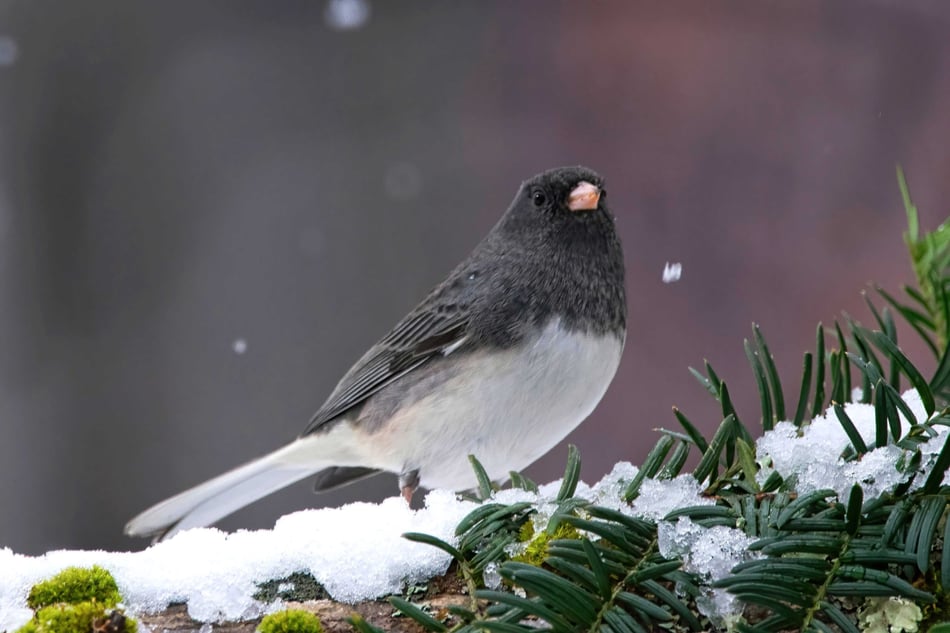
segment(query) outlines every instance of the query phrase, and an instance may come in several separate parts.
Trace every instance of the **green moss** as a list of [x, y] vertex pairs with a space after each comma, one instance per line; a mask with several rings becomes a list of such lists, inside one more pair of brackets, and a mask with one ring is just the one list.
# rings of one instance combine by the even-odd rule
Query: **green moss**
[[29, 607], [34, 610], [59, 603], [80, 603], [94, 600], [105, 608], [114, 606], [121, 600], [116, 582], [110, 572], [97, 565], [90, 568], [69, 567], [48, 580], [38, 583], [32, 587], [27, 600]]
[[549, 545], [551, 541], [562, 539], [579, 539], [581, 536], [577, 529], [565, 522], [560, 522], [551, 534], [546, 530], [536, 534], [531, 522], [527, 522], [520, 530], [519, 535], [523, 541], [527, 541], [527, 546], [523, 552], [513, 557], [512, 560], [537, 566], [541, 565], [547, 556]]
[[91, 633], [95, 631], [107, 631], [111, 633], [137, 633], [137, 624], [134, 619], [126, 617], [118, 611], [110, 610], [98, 601], [87, 601], [74, 604], [62, 603], [44, 607], [38, 610], [34, 618], [15, 633]]
[[535, 534], [535, 529], [532, 521], [528, 520], [520, 528], [518, 537], [520, 542], [526, 543], [532, 540]]
[[290, 609], [265, 616], [256, 630], [260, 633], [323, 633], [323, 627], [317, 616], [307, 611]]
[[279, 599], [286, 601], [302, 602], [329, 598], [329, 594], [311, 574], [304, 572], [295, 572], [284, 578], [266, 581], [258, 584], [258, 591], [252, 596], [256, 600], [269, 603]]
[[865, 604], [859, 612], [859, 621], [863, 630], [872, 633], [916, 633], [923, 614], [920, 608], [912, 601], [898, 597], [872, 597], [867, 600]]
[[53, 577], [33, 586], [27, 600], [29, 607], [35, 611], [35, 617], [15, 633], [92, 633], [97, 630], [106, 633], [137, 633], [137, 621], [127, 617], [120, 611], [112, 608], [121, 600], [116, 582], [108, 571], [97, 565], [90, 568], [68, 567]]

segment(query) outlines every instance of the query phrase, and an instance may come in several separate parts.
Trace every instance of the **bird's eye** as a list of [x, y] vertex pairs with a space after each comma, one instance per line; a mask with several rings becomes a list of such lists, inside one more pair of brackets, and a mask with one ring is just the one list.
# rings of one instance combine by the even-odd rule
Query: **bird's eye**
[[548, 201], [544, 193], [540, 191], [535, 191], [532, 196], [533, 203], [537, 207], [542, 207]]

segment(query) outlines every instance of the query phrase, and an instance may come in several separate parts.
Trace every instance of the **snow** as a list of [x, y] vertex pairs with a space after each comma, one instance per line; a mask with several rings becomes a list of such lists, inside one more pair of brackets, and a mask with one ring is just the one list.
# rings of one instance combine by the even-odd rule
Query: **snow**
[[19, 48], [16, 40], [8, 35], [0, 35], [0, 66], [12, 66], [17, 60], [19, 53]]
[[324, 12], [325, 25], [334, 30], [345, 31], [358, 29], [365, 25], [369, 19], [371, 10], [368, 0], [329, 0]]
[[[756, 553], [748, 551], [749, 545], [756, 540], [738, 529], [721, 526], [705, 528], [681, 516], [676, 522], [663, 521], [658, 524], [658, 542], [660, 553], [667, 558], [682, 558], [684, 570], [696, 574], [706, 582], [711, 583], [728, 576], [733, 568], [740, 563], [759, 557]], [[725, 590], [701, 587], [702, 594], [697, 600], [697, 606], [701, 613], [720, 623], [742, 612], [742, 604]]]
[[277, 521], [273, 530], [241, 531], [230, 534], [211, 528], [190, 529], [140, 552], [54, 551], [39, 557], [16, 555], [8, 548], [0, 549], [0, 630], [13, 630], [32, 617], [25, 600], [31, 586], [68, 566], [102, 566], [110, 571], [116, 579], [127, 609], [133, 614], [161, 611], [171, 602], [187, 602], [190, 616], [200, 622], [247, 619], [261, 615], [265, 606], [252, 598], [262, 581], [284, 578], [295, 572], [309, 572], [336, 600], [351, 602], [400, 592], [406, 584], [418, 583], [445, 572], [450, 562], [448, 555], [434, 547], [409, 541], [400, 536], [406, 532], [423, 532], [452, 542], [456, 524], [476, 506], [473, 502], [459, 501], [453, 493], [435, 490], [426, 496], [424, 509], [412, 511], [401, 497], [393, 497], [379, 504], [356, 503], [333, 509], [309, 510], [286, 515]]
[[[356, 503], [337, 508], [297, 512], [280, 518], [272, 530], [225, 532], [208, 528], [188, 530], [139, 552], [54, 551], [38, 557], [22, 556], [0, 548], [0, 630], [13, 630], [32, 617], [25, 600], [31, 586], [69, 566], [101, 566], [113, 572], [131, 615], [160, 611], [172, 602], [187, 602], [189, 615], [200, 622], [247, 619], [281, 607], [279, 603], [267, 605], [252, 598], [261, 583], [285, 578], [296, 572], [308, 572], [338, 601], [355, 602], [400, 592], [409, 584], [422, 583], [446, 570], [451, 560], [440, 549], [401, 538], [404, 532], [422, 532], [455, 544], [455, 525], [477, 506], [446, 491], [432, 491], [426, 496], [424, 509], [411, 510], [400, 496], [378, 504]], [[657, 522], [660, 553], [682, 558], [685, 569], [711, 582], [727, 575], [736, 564], [750, 559], [749, 537], [739, 530], [722, 526], [705, 528], [685, 518], [664, 522], [663, 517], [676, 508], [716, 503], [701, 494], [702, 486], [688, 473], [669, 480], [645, 479], [633, 504], [621, 499], [628, 484], [639, 473], [637, 466], [621, 461], [593, 487], [579, 481], [575, 495], [624, 513]], [[757, 460], [763, 466], [758, 476], [763, 481], [774, 469], [785, 477], [797, 475], [799, 493], [830, 487], [845, 499], [854, 482], [864, 486], [866, 499], [879, 495], [908, 477], [895, 467], [903, 452], [893, 445], [876, 448], [858, 460], [844, 461], [841, 456], [849, 441], [831, 409], [800, 429], [788, 422], [779, 423], [757, 442]], [[505, 504], [528, 501], [538, 509], [532, 518], [536, 531], [544, 529], [556, 508], [560, 480], [539, 486], [538, 494], [514, 488], [496, 492], [490, 501]], [[697, 603], [702, 612], [720, 623], [738, 615], [741, 606], [726, 592], [705, 588]], [[866, 441], [874, 441], [874, 408], [850, 402], [844, 409]], [[937, 426], [938, 435], [921, 446], [923, 471], [931, 467], [947, 438], [947, 426]], [[913, 390], [902, 395], [918, 420], [927, 419], [918, 395]], [[497, 566], [487, 566], [483, 578], [488, 587], [501, 587]], [[922, 472], [913, 483], [920, 487], [926, 477]]]
[[499, 563], [492, 561], [486, 565], [483, 571], [482, 577], [485, 587], [492, 590], [496, 590], [500, 588], [502, 584], [502, 577], [499, 570]]
[[666, 262], [662, 274], [662, 281], [667, 284], [675, 282], [681, 278], [682, 270], [682, 263], [674, 263]]
[[715, 505], [715, 500], [700, 496], [702, 487], [691, 474], [682, 474], [669, 481], [646, 479], [641, 486], [639, 495], [632, 504], [632, 514], [656, 521], [665, 516], [674, 509], [690, 506]]
[[[840, 456], [851, 443], [831, 407], [799, 430], [789, 421], [780, 422], [756, 442], [756, 460], [764, 466], [756, 477], [761, 484], [774, 470], [786, 477], [793, 474], [798, 476], [797, 491], [802, 494], [828, 488], [835, 490], [840, 499], [846, 499], [851, 488], [856, 482], [863, 486], [865, 499], [873, 498], [907, 480], [911, 474], [898, 471], [896, 465], [902, 453], [901, 449], [891, 444], [871, 450], [859, 460], [846, 461]], [[862, 437], [869, 446], [873, 445], [875, 434], [875, 420], [874, 407], [868, 404], [850, 403], [845, 406], [845, 411]], [[938, 426], [939, 435], [926, 443], [922, 448], [924, 466], [931, 465], [946, 439], [947, 426]], [[903, 399], [919, 422], [928, 419], [919, 395], [914, 389], [901, 394]], [[925, 477], [918, 476], [911, 488], [916, 488], [923, 484]], [[909, 422], [902, 417], [902, 435], [909, 430]]]

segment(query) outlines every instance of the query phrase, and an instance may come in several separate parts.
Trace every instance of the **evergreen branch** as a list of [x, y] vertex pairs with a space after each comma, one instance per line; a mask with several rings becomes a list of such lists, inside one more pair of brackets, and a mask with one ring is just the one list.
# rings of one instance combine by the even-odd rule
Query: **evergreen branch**
[[[871, 537], [863, 535], [863, 491], [857, 484], [852, 490], [845, 508], [836, 503], [829, 506], [825, 500], [834, 494], [829, 491], [820, 491], [801, 497], [787, 506], [780, 515], [776, 526], [783, 533], [754, 543], [752, 549], [762, 551], [768, 557], [739, 565], [733, 569], [733, 575], [714, 584], [729, 591], [743, 601], [764, 607], [780, 617], [783, 626], [791, 625], [802, 630], [821, 625], [817, 617], [822, 615], [841, 627], [843, 614], [828, 609], [834, 606], [828, 597], [846, 595], [897, 595], [920, 601], [933, 601], [933, 596], [884, 569], [888, 564], [907, 561], [905, 556], [887, 557], [871, 551], [873, 545], [864, 542]], [[933, 534], [936, 500], [928, 510], [918, 514], [921, 534]], [[750, 628], [750, 630], [777, 630], [771, 625]], [[940, 514], [945, 507], [945, 501], [941, 501]], [[929, 542], [920, 547], [929, 549]]]

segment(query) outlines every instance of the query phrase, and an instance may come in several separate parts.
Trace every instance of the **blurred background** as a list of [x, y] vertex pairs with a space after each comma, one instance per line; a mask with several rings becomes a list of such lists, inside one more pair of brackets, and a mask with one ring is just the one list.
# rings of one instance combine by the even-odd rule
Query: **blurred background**
[[[0, 2], [0, 546], [31, 555], [55, 548], [139, 548], [146, 543], [122, 537], [124, 521], [147, 506], [297, 436], [348, 366], [464, 257], [506, 208], [521, 181], [550, 166], [583, 163], [604, 174], [626, 251], [631, 328], [620, 372], [596, 413], [568, 438], [582, 450], [584, 479], [596, 482], [618, 459], [639, 462], [657, 439], [654, 427], [676, 427], [669, 406], [676, 404], [709, 433], [719, 424], [718, 408], [686, 371], [708, 357], [725, 380], [747, 422], [754, 423], [759, 401], [741, 345], [754, 320], [762, 325], [792, 398], [818, 321], [829, 322], [844, 311], [869, 320], [860, 293], [871, 280], [894, 290], [912, 278], [901, 237], [905, 221], [893, 168], [901, 162], [927, 229], [946, 218], [950, 184], [950, 5], [940, 0], [657, 2], [383, 2], [379, 0], [316, 0], [138, 3], [7, 0]], [[383, 476], [319, 497], [305, 481], [223, 521], [226, 529], [267, 527], [289, 510], [393, 496], [396, 478]], [[541, 482], [559, 477], [567, 452], [563, 444], [526, 472]], [[664, 285], [660, 274], [666, 262], [682, 262], [682, 280]]]

